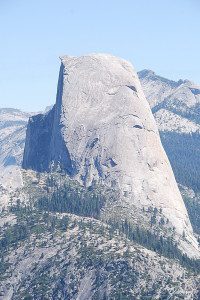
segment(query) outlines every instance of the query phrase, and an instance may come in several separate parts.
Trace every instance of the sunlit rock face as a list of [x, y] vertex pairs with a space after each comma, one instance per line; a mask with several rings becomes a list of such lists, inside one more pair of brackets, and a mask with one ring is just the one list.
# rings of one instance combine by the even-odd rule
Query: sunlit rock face
[[26, 128], [28, 120], [30, 114], [21, 111], [16, 109], [8, 108], [0, 108], [0, 212], [3, 207], [7, 205], [10, 199], [10, 193], [22, 186], [21, 165], [23, 157], [24, 146], [26, 134]]
[[[130, 63], [110, 55], [100, 54], [93, 54], [80, 57], [73, 57], [65, 56], [61, 58], [61, 65], [58, 85], [57, 100], [53, 109], [45, 115], [36, 116], [29, 120], [23, 164], [24, 169], [29, 168], [38, 171], [49, 171], [53, 168], [59, 167], [71, 177], [88, 186], [98, 181], [121, 192], [120, 193], [119, 200], [107, 205], [102, 213], [102, 217], [107, 217], [112, 214], [117, 218], [128, 219], [139, 224], [149, 223], [145, 213], [149, 207], [158, 208], [164, 217], [175, 231], [176, 240], [180, 240], [180, 248], [191, 256], [198, 255], [197, 243], [193, 235], [189, 219], [169, 162], [161, 144], [159, 134], [152, 113], [142, 90], [136, 73]], [[184, 231], [185, 239], [181, 239]]]
[[[184, 80], [174, 81], [164, 78], [156, 74], [150, 70], [143, 70], [137, 73], [142, 85], [143, 90], [148, 101], [151, 107], [158, 124], [159, 130], [163, 131], [163, 123], [165, 123], [165, 131], [171, 131], [186, 132], [184, 133], [199, 131], [200, 117], [199, 119], [200, 103], [200, 86], [188, 80]], [[190, 120], [185, 127], [186, 119]], [[159, 113], [165, 116], [162, 118]], [[174, 115], [178, 115], [178, 117]]]

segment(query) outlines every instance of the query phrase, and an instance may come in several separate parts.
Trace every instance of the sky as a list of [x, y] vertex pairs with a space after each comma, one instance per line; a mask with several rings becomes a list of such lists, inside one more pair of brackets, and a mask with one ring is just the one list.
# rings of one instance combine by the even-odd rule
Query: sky
[[36, 0], [32, 1], [22, 0], [0, 0], [0, 107], [12, 107], [33, 112], [42, 110], [47, 106], [55, 103], [58, 76], [60, 61], [58, 56], [67, 55], [80, 55], [97, 52], [110, 53], [131, 61], [137, 71], [144, 69], [152, 69], [158, 74], [167, 78], [176, 80], [186, 78], [200, 84], [200, 0], [97, 0], [78, 0]]

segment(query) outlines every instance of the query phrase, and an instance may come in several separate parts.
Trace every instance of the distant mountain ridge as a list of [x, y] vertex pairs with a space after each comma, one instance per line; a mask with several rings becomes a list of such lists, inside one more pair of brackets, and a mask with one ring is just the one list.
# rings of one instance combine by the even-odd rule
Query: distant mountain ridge
[[191, 188], [197, 192], [200, 191], [200, 184], [199, 180], [200, 176], [200, 172], [199, 168], [200, 162], [200, 157], [199, 153], [200, 145], [200, 86], [188, 80], [172, 81], [157, 75], [153, 71], [147, 70], [143, 70], [138, 73], [144, 92], [148, 100], [157, 123], [160, 133], [162, 143], [166, 151], [172, 165], [176, 179], [179, 183], [190, 188]]
[[[153, 113], [155, 114], [161, 109], [172, 112], [180, 117], [186, 118], [191, 121], [199, 125], [200, 123], [200, 115], [199, 117], [200, 109], [200, 86], [199, 86], [188, 80], [180, 80], [176, 82], [162, 77], [157, 75], [151, 70], [143, 70], [138, 73], [145, 95], [151, 107]], [[168, 130], [171, 130], [170, 125]], [[199, 128], [197, 125], [197, 131]]]
[[[0, 196], [1, 196], [1, 188], [11, 190], [20, 187], [22, 184], [21, 171], [21, 166], [24, 148], [25, 139], [27, 122], [30, 115], [29, 113], [23, 112], [17, 109], [7, 108], [1, 108], [0, 111], [0, 173], [1, 171], [0, 180]], [[0, 202], [8, 201], [4, 197], [0, 197]]]
[[[15, 165], [21, 166], [26, 132], [26, 129], [29, 118], [38, 113], [32, 113], [24, 112], [18, 109], [12, 108], [0, 108], [0, 164], [5, 166], [10, 165]], [[45, 113], [49, 111], [52, 107], [51, 105], [45, 109]]]
[[[9, 193], [18, 188], [22, 187], [22, 179], [21, 168], [23, 156], [26, 135], [26, 131], [28, 120], [34, 113], [24, 112], [18, 109], [12, 108], [0, 108], [0, 204], [5, 205], [9, 200]], [[46, 108], [45, 112], [47, 112], [51, 107]], [[6, 194], [5, 189], [7, 192]]]

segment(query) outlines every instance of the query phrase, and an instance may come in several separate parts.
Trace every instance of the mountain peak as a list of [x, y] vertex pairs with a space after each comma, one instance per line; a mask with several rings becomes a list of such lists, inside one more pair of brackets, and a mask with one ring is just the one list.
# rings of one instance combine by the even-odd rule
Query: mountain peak
[[164, 82], [171, 85], [173, 87], [177, 87], [181, 85], [194, 86], [194, 82], [190, 81], [192, 80], [184, 79], [180, 79], [177, 81], [169, 79], [168, 79], [165, 77], [161, 76], [157, 74], [152, 70], [148, 69], [145, 69], [138, 72], [138, 77], [139, 75], [140, 80], [149, 79], [158, 81], [157, 80]]
[[155, 72], [149, 69], [146, 69], [139, 71], [138, 74], [140, 78], [143, 78], [156, 75]]
[[[160, 209], [164, 219], [169, 220], [169, 225], [176, 228], [176, 239], [180, 240], [180, 247], [191, 256], [196, 256], [198, 252], [196, 242], [193, 237], [192, 230], [186, 210], [175, 180], [171, 167], [161, 144], [155, 121], [143, 92], [137, 75], [130, 63], [120, 58], [105, 54], [94, 54], [78, 57], [65, 56], [62, 60], [59, 78], [56, 104], [48, 114], [36, 116], [29, 121], [23, 163], [24, 168], [39, 171], [50, 171], [58, 167], [65, 172], [67, 176], [85, 186], [91, 186], [95, 183], [103, 185], [114, 191], [112, 199], [108, 199], [101, 213], [101, 219], [106, 220], [111, 219], [121, 221], [127, 219], [133, 224], [138, 225], [138, 219], [147, 228], [152, 229], [150, 213], [144, 214], [150, 207]], [[185, 241], [181, 239], [184, 230], [186, 237]], [[118, 196], [114, 196], [116, 191]]]

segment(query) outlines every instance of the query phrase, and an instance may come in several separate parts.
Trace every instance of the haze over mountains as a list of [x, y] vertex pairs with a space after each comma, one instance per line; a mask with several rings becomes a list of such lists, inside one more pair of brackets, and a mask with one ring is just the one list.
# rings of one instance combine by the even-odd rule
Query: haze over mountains
[[140, 79], [146, 96], [154, 113], [158, 111], [162, 108], [173, 112], [178, 114], [189, 118], [192, 120], [198, 120], [199, 118], [198, 112], [200, 105], [200, 86], [195, 85], [192, 81], [186, 80], [172, 81], [157, 75], [151, 70], [143, 70], [138, 73]]
[[186, 133], [192, 132], [199, 131], [199, 125], [200, 121], [199, 117], [200, 105], [200, 87], [192, 82], [187, 80], [180, 80], [177, 82], [167, 79], [157, 75], [151, 70], [143, 70], [138, 73], [145, 95], [151, 107], [158, 124], [160, 131], [176, 131]]
[[144, 70], [138, 73], [143, 89], [152, 109], [159, 129], [162, 143], [166, 151], [172, 165], [176, 178], [179, 183], [189, 187], [196, 191], [200, 191], [200, 185], [199, 181], [200, 171], [199, 172], [200, 158], [199, 152], [200, 146], [199, 132], [200, 124], [199, 114], [200, 104], [200, 86], [197, 85], [187, 80], [180, 80], [176, 82], [163, 78], [157, 75], [152, 71]]
[[0, 205], [3, 206], [7, 204], [10, 198], [8, 194], [22, 185], [21, 166], [24, 149], [25, 138], [26, 134], [26, 128], [28, 120], [30, 114], [22, 112], [16, 109], [6, 108], [2, 108], [0, 111], [0, 175]]
[[[163, 299], [177, 294], [185, 299], [198, 299], [198, 277], [193, 274], [186, 274], [186, 267], [189, 261], [183, 254], [195, 258], [199, 257], [196, 228], [194, 233], [167, 157], [161, 145], [157, 127], [137, 76], [130, 63], [110, 55], [99, 55], [79, 57], [63, 57], [61, 63], [56, 104], [49, 112], [31, 117], [28, 124], [23, 164], [25, 170], [21, 169], [26, 127], [29, 115], [16, 110], [4, 109], [0, 111], [1, 141], [0, 159], [2, 174], [0, 179], [1, 187], [1, 201], [5, 208], [0, 215], [2, 224], [8, 223], [2, 231], [0, 246], [5, 256], [0, 266], [4, 270], [8, 270], [0, 287], [0, 299], [26, 299], [33, 299], [42, 299], [43, 292], [51, 299], [119, 299], [124, 295], [138, 299], [148, 296], [154, 299]], [[155, 117], [161, 136], [162, 141], [171, 161], [178, 182], [187, 187], [193, 187], [196, 176], [191, 172], [191, 179], [187, 178], [185, 171], [188, 167], [187, 158], [182, 155], [182, 147], [173, 147], [173, 142], [178, 143], [199, 137], [199, 122], [198, 115], [200, 96], [200, 88], [187, 81], [174, 82], [158, 76], [151, 71], [145, 70], [138, 73], [141, 83]], [[179, 261], [183, 265], [163, 257], [161, 262], [156, 252]], [[180, 169], [176, 156], [181, 155], [184, 162]], [[190, 164], [190, 148], [184, 147]], [[13, 230], [19, 241], [8, 234]], [[48, 282], [39, 280], [45, 273]], [[6, 175], [16, 183], [8, 182]], [[4, 262], [12, 262], [7, 268]], [[120, 277], [115, 282], [115, 274]], [[160, 285], [155, 285], [159, 277]], [[172, 287], [177, 282], [176, 289]], [[168, 281], [170, 276], [172, 285]]]

